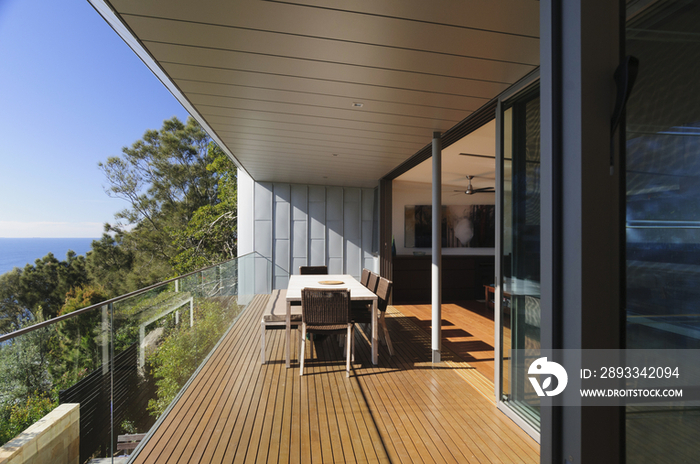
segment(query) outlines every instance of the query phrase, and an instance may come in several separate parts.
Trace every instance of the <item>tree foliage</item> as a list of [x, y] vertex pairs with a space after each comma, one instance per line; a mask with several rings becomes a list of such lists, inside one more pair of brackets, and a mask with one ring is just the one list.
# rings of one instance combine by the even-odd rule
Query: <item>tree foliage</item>
[[[99, 165], [107, 181], [105, 189], [108, 195], [125, 200], [128, 206], [115, 215], [116, 224], [105, 224], [104, 236], [92, 242], [92, 249], [83, 258], [70, 250], [62, 262], [51, 253], [24, 267], [0, 276], [0, 333], [7, 333], [49, 318], [67, 314], [166, 279], [179, 274], [236, 257], [237, 217], [236, 171], [228, 158], [191, 117], [185, 124], [174, 118], [164, 121], [161, 130], [148, 130], [141, 139]], [[101, 311], [95, 310], [18, 337], [0, 347], [0, 445], [51, 410], [56, 405], [58, 390], [72, 385], [102, 363], [103, 324]], [[213, 302], [198, 304], [197, 329], [177, 328], [158, 347], [153, 363], [158, 381], [158, 398], [149, 409], [156, 411], [165, 407], [216, 341], [228, 323], [221, 309]], [[119, 352], [138, 340], [139, 316], [171, 297], [171, 292], [144, 294], [120, 304], [120, 320], [111, 335], [112, 349]], [[175, 295], [181, 298], [182, 288]]]
[[[121, 156], [108, 158], [106, 162], [98, 164], [108, 182], [107, 195], [125, 200], [129, 206], [116, 214], [117, 223], [112, 229], [125, 235], [125, 245], [135, 251], [133, 265], [138, 270], [144, 267], [158, 267], [160, 272], [167, 272], [170, 260], [178, 252], [172, 244], [171, 231], [185, 228], [198, 208], [207, 205], [214, 205], [217, 201], [217, 175], [207, 170], [209, 137], [192, 117], [185, 124], [174, 118], [165, 121], [160, 131], [148, 130], [142, 139], [123, 149]], [[129, 234], [123, 234], [130, 226]]]
[[237, 254], [237, 188], [236, 169], [232, 166], [231, 162], [218, 146], [212, 142], [209, 146], [208, 155], [210, 162], [207, 166], [208, 171], [217, 173], [217, 201], [213, 204], [203, 205], [196, 210], [185, 228], [173, 231], [173, 243], [178, 252], [171, 261], [176, 271], [182, 274], [227, 260], [235, 258]]
[[150, 400], [148, 406], [149, 412], [156, 417], [161, 415], [219, 339], [230, 323], [229, 316], [231, 308], [226, 308], [214, 301], [204, 301], [199, 303], [195, 309], [195, 315], [196, 321], [193, 327], [183, 324], [171, 329], [149, 361], [158, 389], [156, 398]]

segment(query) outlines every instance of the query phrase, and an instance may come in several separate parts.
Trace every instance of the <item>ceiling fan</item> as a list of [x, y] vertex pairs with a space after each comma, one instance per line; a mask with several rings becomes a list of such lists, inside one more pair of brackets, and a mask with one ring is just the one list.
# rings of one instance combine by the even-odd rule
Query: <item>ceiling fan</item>
[[469, 183], [466, 190], [461, 189], [459, 190], [453, 190], [456, 192], [462, 192], [468, 195], [471, 195], [475, 193], [495, 193], [495, 187], [488, 187], [476, 189], [473, 188], [471, 181], [475, 176], [471, 176], [467, 176]]

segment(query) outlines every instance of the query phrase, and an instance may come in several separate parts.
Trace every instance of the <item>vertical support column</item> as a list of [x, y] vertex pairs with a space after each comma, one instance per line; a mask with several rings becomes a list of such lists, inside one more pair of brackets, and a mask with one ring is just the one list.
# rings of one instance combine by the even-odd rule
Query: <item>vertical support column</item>
[[190, 327], [193, 327], [193, 298], [190, 298], [189, 302], [190, 310]]
[[[554, 359], [568, 366], [568, 357], [577, 350], [602, 349], [621, 349], [620, 298], [620, 265], [619, 232], [624, 225], [620, 219], [619, 169], [611, 176], [610, 160], [611, 117], [615, 95], [614, 73], [619, 61], [620, 14], [625, 2], [600, 0], [543, 0], [540, 4], [541, 125], [541, 345], [543, 349], [564, 349], [563, 359]], [[624, 463], [624, 410], [620, 408], [569, 408], [557, 406], [558, 399], [554, 398], [553, 406], [541, 407], [541, 463]], [[570, 374], [570, 385], [563, 395], [576, 394], [576, 378]]]
[[438, 132], [434, 132], [432, 142], [432, 250], [431, 283], [432, 289], [431, 293], [432, 313], [432, 340], [431, 344], [432, 352], [432, 363], [440, 363], [441, 339], [441, 229], [442, 216], [441, 183], [441, 134]]
[[382, 178], [379, 184], [379, 238], [380, 266], [379, 273], [383, 277], [393, 281], [393, 264], [391, 243], [392, 239], [392, 179]]

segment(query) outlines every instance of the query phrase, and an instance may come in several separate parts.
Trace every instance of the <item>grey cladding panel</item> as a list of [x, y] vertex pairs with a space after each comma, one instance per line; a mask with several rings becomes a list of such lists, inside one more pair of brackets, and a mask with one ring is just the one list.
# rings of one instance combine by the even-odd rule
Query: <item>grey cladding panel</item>
[[328, 262], [328, 266], [329, 274], [342, 274], [344, 273], [343, 268], [343, 259], [341, 258], [329, 258]]
[[325, 248], [325, 240], [321, 239], [312, 239], [310, 242], [310, 250], [309, 265], [326, 265]]
[[291, 188], [289, 184], [274, 184], [275, 201], [280, 202], [284, 202], [288, 204], [291, 202]]
[[344, 220], [344, 235], [347, 240], [354, 240], [356, 244], [360, 242], [361, 224], [359, 194], [359, 190], [357, 190], [357, 195], [346, 196], [344, 204], [343, 218]]
[[289, 240], [277, 240], [275, 243], [275, 265], [273, 271], [274, 275], [281, 275], [286, 273], [290, 271], [289, 262]]
[[254, 235], [255, 251], [268, 258], [272, 258], [272, 221], [266, 220], [256, 221], [255, 222], [255, 237]]
[[343, 217], [342, 215], [343, 207], [343, 189], [339, 187], [327, 187], [327, 202], [326, 213], [327, 223], [334, 221], [341, 221]]
[[290, 236], [290, 204], [288, 203], [276, 201], [275, 206], [275, 240], [289, 240]]
[[306, 222], [308, 218], [308, 190], [306, 186], [300, 185], [292, 185], [291, 190], [292, 218], [295, 221], [302, 221]]
[[361, 249], [358, 243], [354, 243], [351, 241], [346, 241], [346, 252], [345, 256], [346, 272], [347, 273], [356, 277], [360, 277], [362, 265]]
[[255, 183], [254, 192], [255, 197], [254, 202], [254, 220], [272, 220], [272, 203], [273, 199], [272, 188], [272, 184], [266, 183]]
[[362, 189], [362, 221], [372, 221], [374, 217], [374, 206], [375, 202], [374, 195], [374, 189]]
[[359, 277], [362, 267], [373, 268], [375, 259], [371, 253], [375, 200], [374, 189], [367, 189], [260, 183], [254, 183], [254, 235], [255, 251], [273, 260], [271, 268], [275, 288], [286, 288], [288, 275], [298, 272], [298, 267], [304, 265], [328, 265], [331, 273], [347, 273]]
[[307, 253], [308, 240], [307, 235], [307, 226], [306, 222], [298, 221], [293, 221], [292, 241], [293, 245], [292, 258], [302, 258], [306, 259]]
[[372, 256], [371, 251], [372, 243], [372, 239], [373, 225], [371, 221], [362, 221], [362, 246], [364, 257], [368, 258]]
[[336, 221], [332, 222], [328, 221], [328, 254], [329, 258], [343, 258], [343, 238], [341, 230], [342, 224], [340, 221]]
[[319, 202], [309, 202], [310, 226], [310, 239], [320, 239], [325, 240], [326, 233], [325, 226], [326, 221], [325, 214], [326, 204]]
[[319, 186], [309, 186], [308, 195], [309, 193], [309, 202], [321, 202], [326, 203], [326, 188]]

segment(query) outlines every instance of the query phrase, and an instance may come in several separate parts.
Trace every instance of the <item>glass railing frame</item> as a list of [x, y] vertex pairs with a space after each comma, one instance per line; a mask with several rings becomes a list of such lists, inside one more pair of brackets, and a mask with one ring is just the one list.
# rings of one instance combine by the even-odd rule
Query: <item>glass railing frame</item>
[[[115, 392], [118, 367], [115, 363], [118, 355], [116, 351], [120, 320], [127, 321], [132, 317], [154, 309], [156, 315], [165, 308], [164, 318], [171, 313], [169, 306], [179, 302], [168, 297], [155, 303], [153, 309], [147, 304], [135, 313], [119, 313], [119, 303], [125, 303], [128, 312], [138, 307], [141, 301], [147, 302], [150, 298], [147, 294], [153, 291], [158, 296], [162, 291], [171, 292], [174, 285], [175, 292], [191, 293], [190, 299], [208, 301], [212, 298], [224, 297], [224, 301], [233, 297], [233, 307], [224, 305], [225, 311], [233, 310], [230, 320], [218, 339], [211, 339], [212, 345], [207, 345], [191, 365], [194, 369], [172, 400], [166, 396], [168, 403], [162, 411], [150, 413], [156, 421], [142, 428], [146, 435], [139, 445], [129, 453], [129, 461], [134, 459], [142, 447], [187, 388], [231, 328], [245, 311], [254, 295], [271, 292], [272, 283], [272, 261], [256, 252], [252, 252], [172, 278], [48, 320], [37, 322], [31, 325], [0, 336], [0, 343], [4, 344], [41, 329], [57, 330], [58, 324], [65, 321], [102, 312], [102, 334], [96, 333], [95, 337], [108, 336], [104, 348], [108, 350], [107, 359], [96, 365], [96, 369], [108, 369], [109, 373], [105, 372], [109, 392], [105, 391], [109, 402], [108, 421], [110, 443], [103, 443], [102, 453], [108, 453], [111, 458], [115, 458], [115, 443], [122, 427], [120, 419], [115, 415]], [[134, 335], [127, 331], [123, 334], [130, 340]], [[72, 388], [75, 383], [65, 388]], [[157, 306], [164, 303], [163, 307]]]

